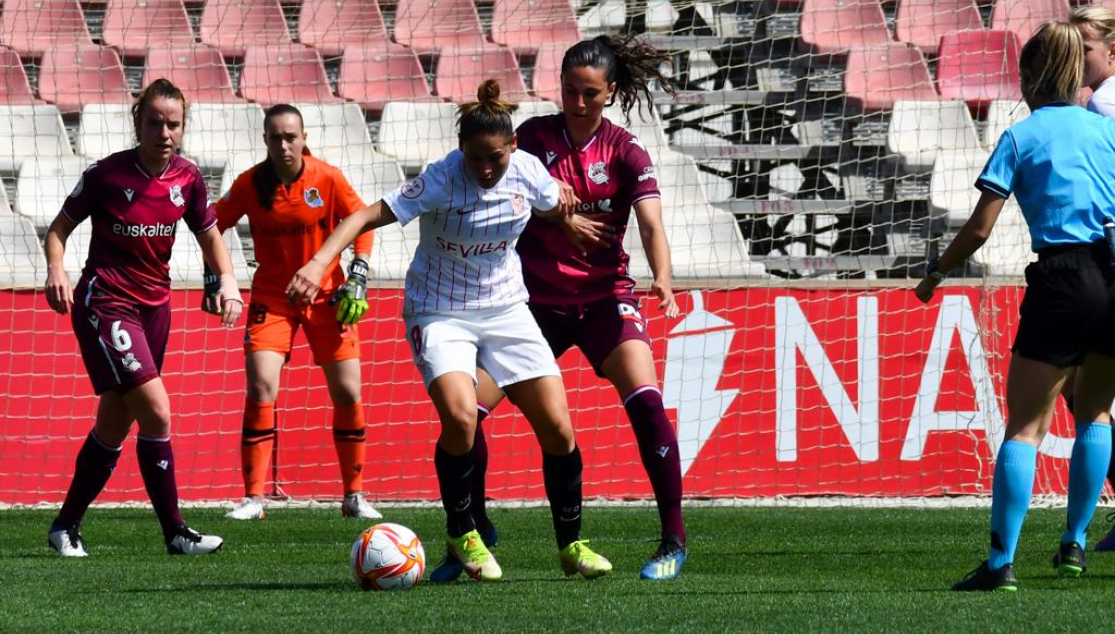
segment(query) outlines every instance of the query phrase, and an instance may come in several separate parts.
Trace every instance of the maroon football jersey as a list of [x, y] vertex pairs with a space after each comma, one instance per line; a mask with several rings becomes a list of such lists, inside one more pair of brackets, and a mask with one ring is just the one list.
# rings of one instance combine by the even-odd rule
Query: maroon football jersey
[[216, 216], [208, 206], [207, 191], [202, 174], [195, 165], [178, 156], [173, 156], [161, 175], [153, 176], [141, 165], [136, 149], [131, 149], [111, 155], [89, 167], [64, 204], [62, 210], [71, 221], [79, 223], [89, 218], [92, 224], [92, 234], [82, 278], [88, 293], [98, 292], [107, 298], [153, 306], [165, 303], [170, 297], [169, 261], [175, 240], [177, 221], [184, 219], [189, 229], [197, 234], [215, 226]]

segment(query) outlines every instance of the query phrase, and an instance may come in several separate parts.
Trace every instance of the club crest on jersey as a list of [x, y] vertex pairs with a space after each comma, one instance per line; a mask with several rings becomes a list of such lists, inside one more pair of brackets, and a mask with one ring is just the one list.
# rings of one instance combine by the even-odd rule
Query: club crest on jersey
[[172, 203], [177, 207], [181, 207], [185, 205], [185, 200], [180, 185], [173, 185], [169, 190], [169, 197]]
[[142, 365], [132, 352], [128, 352], [121, 361], [121, 363], [125, 370], [133, 373], [141, 369]]
[[307, 205], [313, 208], [323, 207], [324, 201], [321, 196], [319, 190], [316, 188], [310, 188], [304, 191], [304, 199]]
[[606, 164], [602, 161], [589, 165], [587, 174], [589, 179], [594, 183], [598, 185], [602, 185], [609, 182], [609, 177], [606, 171]]
[[425, 187], [424, 179], [420, 176], [418, 176], [405, 183], [401, 189], [401, 193], [404, 198], [413, 200], [419, 198], [424, 191]]
[[557, 157], [556, 153], [552, 151], [546, 151], [546, 162], [547, 166], [551, 165]]
[[513, 209], [516, 214], [522, 213], [524, 206], [524, 197], [518, 194], [514, 194], [511, 198], [511, 204]]

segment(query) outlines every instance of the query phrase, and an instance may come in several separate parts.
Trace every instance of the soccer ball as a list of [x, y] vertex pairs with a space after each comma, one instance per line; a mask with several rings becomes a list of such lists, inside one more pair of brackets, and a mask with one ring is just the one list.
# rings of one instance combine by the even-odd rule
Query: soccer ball
[[365, 529], [354, 543], [351, 552], [351, 566], [357, 582], [366, 590], [399, 590], [411, 588], [421, 580], [425, 567], [425, 556], [423, 546], [413, 531], [401, 525], [392, 523], [380, 523]]

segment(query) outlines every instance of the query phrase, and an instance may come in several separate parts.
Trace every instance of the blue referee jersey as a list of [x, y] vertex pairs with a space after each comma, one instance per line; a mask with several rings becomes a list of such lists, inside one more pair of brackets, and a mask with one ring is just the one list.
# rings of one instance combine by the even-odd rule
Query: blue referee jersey
[[1034, 252], [1055, 245], [1090, 243], [1103, 238], [1103, 224], [1108, 219], [1115, 219], [1115, 119], [1104, 117], [1078, 106], [1060, 103], [1041, 106], [1028, 117], [1005, 131], [975, 184], [978, 189], [1006, 198], [1014, 194], [1028, 225]]

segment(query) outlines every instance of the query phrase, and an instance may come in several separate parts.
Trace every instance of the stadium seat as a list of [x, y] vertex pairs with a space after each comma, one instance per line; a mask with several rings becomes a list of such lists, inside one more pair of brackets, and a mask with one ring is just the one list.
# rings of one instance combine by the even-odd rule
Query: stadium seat
[[989, 151], [993, 150], [1002, 134], [1006, 129], [1024, 119], [1030, 115], [1030, 109], [1024, 101], [991, 101], [987, 109], [987, 123], [984, 141], [984, 145]]
[[29, 220], [14, 215], [0, 216], [0, 286], [7, 287], [38, 288], [46, 279], [46, 262], [44, 253], [35, 228]]
[[653, 159], [657, 159], [662, 152], [670, 152], [669, 143], [665, 130], [657, 112], [648, 113], [646, 109], [637, 107], [631, 110], [629, 118], [625, 118], [619, 105], [615, 104], [606, 107], [603, 114], [614, 124], [624, 128], [638, 138]]
[[299, 16], [298, 27], [299, 41], [318, 49], [324, 57], [337, 57], [351, 47], [381, 44], [390, 40], [377, 0], [304, 0]]
[[951, 31], [978, 29], [983, 27], [982, 17], [974, 0], [899, 0], [897, 10], [895, 25], [896, 39], [916, 46], [926, 54], [936, 54], [942, 36]]
[[0, 186], [0, 216], [9, 216], [14, 214], [14, 212], [9, 201], [6, 187]]
[[199, 44], [195, 45], [163, 48], [153, 48], [148, 50], [143, 82], [144, 86], [161, 77], [169, 80], [182, 90], [190, 103], [200, 102], [215, 103], [243, 103], [243, 99], [235, 94], [229, 72], [218, 49]]
[[24, 162], [18, 173], [16, 189], [16, 212], [32, 221], [37, 226], [46, 228], [60, 211], [65, 200], [75, 187], [85, 170], [94, 161], [82, 156], [32, 158]]
[[623, 29], [626, 19], [626, 8], [624, 0], [604, 0], [589, 6], [585, 3], [587, 10], [580, 14], [577, 20], [580, 31], [588, 36], [594, 36], [606, 32], [610, 33]]
[[327, 154], [322, 157], [326, 162], [339, 168], [365, 204], [371, 204], [381, 199], [384, 194], [401, 186], [404, 181], [402, 166], [392, 158], [377, 153], [364, 156], [358, 161], [350, 161], [345, 154]]
[[308, 146], [314, 154], [319, 154], [323, 151], [342, 148], [352, 145], [369, 145], [372, 141], [366, 123], [364, 113], [360, 106], [354, 103], [294, 103], [302, 115]]
[[164, 48], [170, 46], [192, 45], [195, 41], [195, 36], [182, 0], [108, 0], [103, 25], [103, 40], [105, 44], [119, 49], [124, 56], [144, 56], [148, 48]]
[[[247, 152], [237, 152], [228, 155], [226, 161], [221, 169], [221, 177], [219, 185], [219, 193], [222, 197], [229, 191], [236, 178], [255, 165], [265, 160], [265, 156]], [[246, 224], [246, 219], [241, 221]]]
[[213, 170], [222, 168], [231, 153], [246, 152], [262, 158], [267, 151], [263, 139], [263, 109], [257, 104], [225, 104], [195, 103], [190, 105], [187, 116], [187, 133], [183, 138], [182, 153], [197, 162], [203, 169]]
[[1064, 20], [1068, 17], [1069, 7], [1067, 0], [995, 0], [990, 22], [991, 29], [996, 30], [1013, 32], [1021, 43], [1028, 41], [1035, 31], [1046, 22], [1052, 20]]
[[3, 81], [0, 85], [0, 103], [11, 105], [29, 105], [42, 102], [33, 95], [27, 75], [17, 52], [11, 48], [0, 47], [0, 74]]
[[883, 45], [892, 41], [879, 0], [804, 0], [800, 25], [801, 43], [812, 52], [829, 55], [843, 53], [850, 49]]
[[562, 91], [560, 78], [562, 61], [568, 45], [561, 43], [545, 43], [540, 46], [536, 55], [532, 81], [532, 88], [536, 96], [560, 104]]
[[1000, 276], [1024, 276], [1025, 267], [1030, 263], [1037, 260], [1037, 256], [1031, 250], [1031, 242], [1028, 227], [1017, 203], [1013, 197], [1007, 200], [987, 241], [972, 255], [971, 259], [982, 266], [985, 275]]
[[[178, 222], [176, 229], [176, 237], [170, 261], [170, 277], [173, 285], [200, 288], [203, 282], [203, 262], [202, 253], [195, 237], [184, 222]], [[249, 286], [251, 279], [251, 272], [248, 267], [241, 241], [234, 227], [224, 231], [223, 237], [231, 257], [234, 273], [241, 287]]]
[[559, 46], [567, 47], [581, 39], [575, 14], [568, 0], [495, 0], [491, 31], [493, 41], [511, 48], [518, 54], [532, 53], [544, 44], [555, 44]]
[[919, 49], [900, 43], [893, 43], [885, 46], [852, 49], [849, 53], [844, 81], [845, 92], [848, 99], [859, 104], [863, 110], [876, 110], [889, 108], [899, 100], [928, 101], [939, 99], [923, 54]]
[[414, 221], [404, 227], [396, 223], [380, 228], [376, 232], [369, 264], [370, 271], [369, 282], [378, 281], [403, 281], [419, 242], [419, 221]]
[[481, 47], [487, 42], [476, 8], [472, 0], [398, 0], [393, 31], [396, 42], [413, 48], [421, 55], [436, 53], [443, 49], [460, 50]]
[[1018, 59], [1020, 50], [1018, 38], [1009, 31], [981, 30], [951, 32], [942, 37], [937, 73], [940, 92], [943, 99], [962, 99], [978, 112], [984, 110], [992, 100], [1018, 100], [1020, 96]]
[[933, 165], [930, 187], [929, 201], [932, 217], [943, 219], [948, 226], [958, 226], [963, 224], [971, 214], [981, 194], [974, 185], [991, 154], [982, 149], [943, 151], [938, 153]]
[[223, 56], [242, 57], [248, 47], [288, 44], [292, 41], [279, 0], [207, 0], [200, 22], [201, 42], [217, 47]]
[[345, 99], [357, 102], [365, 109], [380, 113], [388, 101], [418, 101], [431, 98], [423, 69], [413, 49], [389, 42], [382, 43], [346, 47], [338, 79], [338, 94]]
[[244, 66], [240, 80], [240, 92], [243, 97], [267, 107], [279, 103], [302, 102], [306, 103], [341, 101], [332, 92], [320, 54], [315, 50], [295, 44], [255, 46], [247, 47]]
[[39, 105], [0, 105], [0, 171], [16, 172], [25, 159], [40, 158], [72, 156], [73, 152], [60, 114], [56, 106], [48, 104]]
[[131, 104], [134, 99], [127, 85], [121, 60], [117, 52], [112, 48], [94, 46], [52, 48], [43, 55], [39, 84], [39, 94], [45, 100], [56, 104], [63, 113], [79, 113], [84, 105], [94, 103], [117, 104]]
[[557, 105], [552, 102], [546, 101], [525, 101], [519, 103], [517, 110], [511, 114], [513, 128], [517, 129], [522, 123], [531, 118], [541, 116], [556, 114], [560, 111]]
[[125, 104], [88, 104], [83, 107], [77, 139], [77, 153], [94, 160], [136, 146], [136, 141], [130, 105]]
[[408, 170], [418, 168], [430, 161], [439, 159], [457, 147], [456, 116], [456, 106], [448, 103], [414, 102], [393, 102], [386, 104], [381, 120], [378, 143], [381, 152], [395, 158]]
[[66, 242], [63, 258], [63, 266], [74, 285], [79, 280], [87, 258], [92, 234], [92, 224], [87, 220], [78, 224], [71, 233]]
[[49, 50], [59, 46], [93, 45], [83, 12], [77, 0], [5, 0], [0, 18], [0, 43], [15, 48], [22, 56], [40, 56]]
[[898, 155], [907, 171], [926, 171], [931, 170], [938, 151], [975, 149], [980, 147], [978, 134], [966, 104], [961, 101], [899, 101], [894, 104], [887, 132], [887, 150]]
[[[764, 267], [751, 261], [735, 217], [730, 213], [716, 208], [702, 200], [691, 200], [686, 203], [673, 206], [663, 212], [663, 224], [670, 247], [673, 278], [679, 280], [694, 280], [765, 276]], [[637, 220], [634, 212], [624, 237], [624, 248], [630, 255], [630, 274], [638, 280], [649, 281], [652, 276], [639, 233]]]
[[494, 45], [488, 45], [478, 48], [457, 50], [454, 55], [441, 55], [438, 60], [434, 84], [435, 92], [438, 97], [460, 104], [475, 101], [477, 97], [477, 88], [485, 79], [494, 78], [498, 80], [501, 88], [500, 98], [509, 101], [519, 101], [530, 98], [514, 52], [510, 49]]

